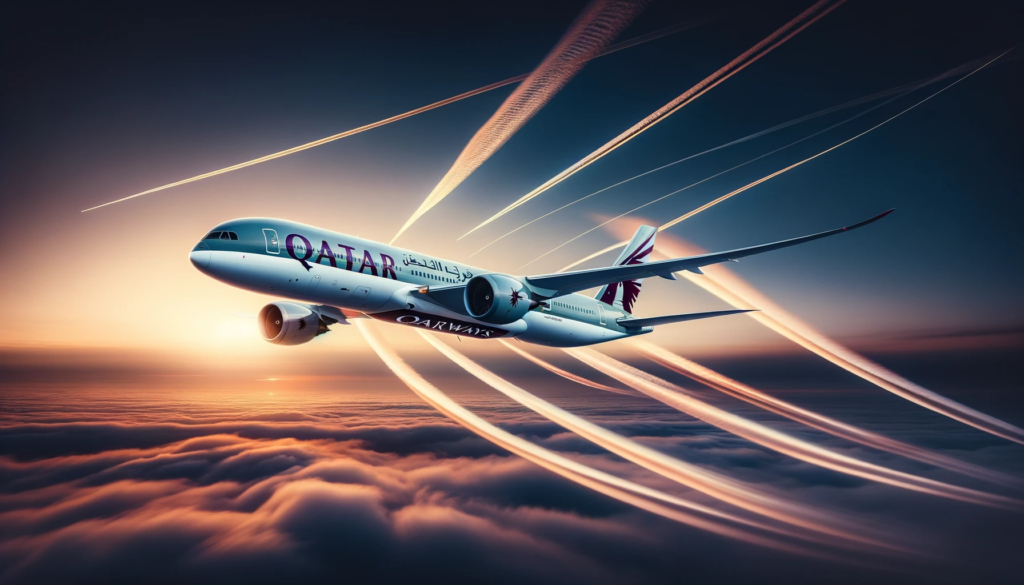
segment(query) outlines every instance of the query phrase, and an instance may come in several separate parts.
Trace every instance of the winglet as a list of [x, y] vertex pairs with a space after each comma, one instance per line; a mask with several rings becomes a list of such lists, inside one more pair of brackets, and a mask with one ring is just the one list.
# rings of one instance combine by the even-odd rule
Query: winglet
[[842, 228], [845, 232], [846, 231], [859, 228], [879, 220], [893, 212], [896, 208], [892, 208], [884, 212], [867, 220], [857, 223], [853, 225]]

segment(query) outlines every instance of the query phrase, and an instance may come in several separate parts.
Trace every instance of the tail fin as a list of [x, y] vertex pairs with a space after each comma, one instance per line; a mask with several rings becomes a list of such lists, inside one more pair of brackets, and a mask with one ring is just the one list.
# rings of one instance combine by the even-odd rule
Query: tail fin
[[[657, 231], [654, 227], [642, 225], [612, 266], [634, 265], [646, 263], [653, 250]], [[633, 306], [639, 294], [643, 279], [638, 279], [604, 285], [594, 298], [620, 309], [632, 315]]]

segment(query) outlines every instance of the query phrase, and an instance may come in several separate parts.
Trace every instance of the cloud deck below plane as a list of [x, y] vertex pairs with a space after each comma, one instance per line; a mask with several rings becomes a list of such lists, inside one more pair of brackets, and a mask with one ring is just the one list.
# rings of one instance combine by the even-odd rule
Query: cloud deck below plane
[[729, 395], [808, 426], [857, 443], [964, 474], [979, 479], [1006, 486], [1021, 487], [1023, 482], [1019, 479], [865, 430], [799, 407], [753, 388], [684, 358], [659, 346], [641, 339], [633, 339], [633, 345], [653, 360], [675, 371]]
[[730, 514], [655, 490], [598, 470], [572, 460], [520, 438], [489, 423], [459, 405], [420, 375], [377, 337], [369, 323], [356, 319], [354, 323], [370, 346], [394, 374], [424, 401], [452, 420], [489, 441], [543, 468], [607, 496], [666, 518], [744, 542], [796, 554], [822, 556], [818, 552], [799, 545], [779, 541], [748, 529], [752, 528], [778, 533], [778, 528]]
[[781, 532], [790, 536], [819, 540], [827, 538], [832, 546], [848, 547], [857, 545], [892, 551], [906, 549], [883, 541], [880, 537], [863, 534], [867, 529], [831, 513], [798, 504], [764, 490], [674, 458], [576, 416], [528, 392], [482, 367], [427, 332], [420, 331], [421, 336], [440, 352], [469, 373], [503, 394], [551, 421], [608, 450], [648, 470], [725, 502], [744, 509], [817, 534]]
[[695, 398], [676, 385], [625, 364], [591, 349], [573, 348], [564, 351], [601, 372], [646, 395], [700, 420], [775, 451], [830, 470], [909, 490], [971, 503], [1013, 510], [1024, 508], [1019, 500], [933, 480], [869, 463], [805, 441], [720, 409]]
[[[899, 455], [996, 484], [1012, 487], [1022, 487], [1022, 481], [1018, 478], [953, 458], [847, 424], [832, 418], [804, 409], [748, 386], [682, 357], [659, 346], [641, 339], [634, 339], [632, 344], [655, 361], [675, 371], [720, 391], [815, 429], [867, 446]], [[636, 393], [608, 386], [564, 370], [523, 350], [504, 340], [498, 340], [506, 347], [518, 355], [555, 374], [582, 385], [609, 392], [630, 396]]]

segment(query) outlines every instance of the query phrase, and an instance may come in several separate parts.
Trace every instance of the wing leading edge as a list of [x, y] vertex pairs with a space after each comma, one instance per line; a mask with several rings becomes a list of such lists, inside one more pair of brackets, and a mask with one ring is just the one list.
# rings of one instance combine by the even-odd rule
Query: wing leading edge
[[710, 254], [651, 262], [645, 264], [617, 266], [537, 276], [529, 276], [524, 279], [535, 294], [549, 298], [569, 294], [597, 286], [634, 279], [657, 276], [669, 279], [674, 279], [673, 273], [684, 270], [700, 273], [700, 267], [732, 260], [796, 245], [860, 228], [876, 221], [891, 213], [893, 208], [870, 219], [848, 226], [801, 237], [766, 244]]

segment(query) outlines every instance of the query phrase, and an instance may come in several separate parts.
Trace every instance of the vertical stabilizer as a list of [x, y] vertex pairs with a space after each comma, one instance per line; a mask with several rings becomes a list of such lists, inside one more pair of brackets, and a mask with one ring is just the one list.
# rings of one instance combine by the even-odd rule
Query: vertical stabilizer
[[[612, 266], [618, 266], [642, 264], [647, 262], [653, 250], [657, 229], [643, 224]], [[638, 297], [643, 279], [636, 279], [606, 285], [600, 289], [595, 298], [607, 304], [623, 310], [627, 313], [632, 314], [633, 307]]]

